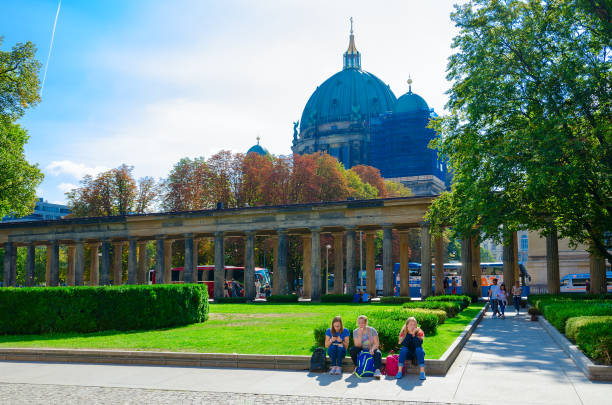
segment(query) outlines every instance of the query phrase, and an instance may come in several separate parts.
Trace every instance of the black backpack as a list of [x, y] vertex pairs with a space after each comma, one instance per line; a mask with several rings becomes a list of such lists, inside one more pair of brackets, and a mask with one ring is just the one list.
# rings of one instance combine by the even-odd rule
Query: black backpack
[[322, 372], [326, 371], [325, 350], [319, 347], [314, 350], [310, 362], [310, 372]]

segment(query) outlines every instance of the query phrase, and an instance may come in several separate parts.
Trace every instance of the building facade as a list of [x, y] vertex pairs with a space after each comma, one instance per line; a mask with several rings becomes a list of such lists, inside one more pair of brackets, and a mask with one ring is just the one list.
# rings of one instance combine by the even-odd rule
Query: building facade
[[430, 118], [436, 115], [423, 98], [412, 92], [411, 85], [408, 92], [397, 99], [389, 86], [373, 74], [362, 69], [360, 52], [356, 48], [354, 34], [351, 26], [348, 49], [343, 55], [343, 69], [326, 80], [316, 89], [307, 102], [299, 122], [294, 123], [292, 151], [299, 154], [325, 152], [335, 157], [347, 168], [359, 165], [370, 165], [379, 169], [384, 178], [400, 182], [410, 188], [415, 196], [439, 195], [448, 185], [446, 164], [438, 160], [437, 151], [428, 148], [428, 144], [435, 136], [435, 132], [426, 127]]
[[17, 218], [9, 216], [4, 218], [1, 222], [19, 222], [23, 221], [46, 220], [60, 219], [66, 216], [71, 212], [67, 206], [59, 204], [50, 203], [41, 198], [37, 199], [33, 213], [25, 217]]

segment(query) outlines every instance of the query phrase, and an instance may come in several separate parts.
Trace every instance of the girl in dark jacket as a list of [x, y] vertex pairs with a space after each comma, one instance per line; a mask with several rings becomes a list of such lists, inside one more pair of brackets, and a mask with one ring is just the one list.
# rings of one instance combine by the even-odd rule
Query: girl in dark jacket
[[407, 359], [411, 359], [416, 356], [418, 364], [420, 368], [420, 379], [425, 380], [426, 379], [424, 367], [425, 363], [425, 353], [422, 347], [422, 343], [424, 338], [424, 332], [418, 327], [416, 319], [410, 316], [407, 320], [400, 333], [399, 340], [401, 347], [399, 357], [399, 365], [398, 372], [396, 376], [397, 380], [401, 378], [404, 364]]

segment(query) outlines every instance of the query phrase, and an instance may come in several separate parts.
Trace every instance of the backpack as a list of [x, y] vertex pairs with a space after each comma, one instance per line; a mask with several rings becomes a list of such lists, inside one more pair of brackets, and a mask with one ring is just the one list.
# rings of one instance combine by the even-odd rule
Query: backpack
[[311, 357], [309, 370], [312, 372], [316, 372], [318, 371], [322, 372], [326, 371], [326, 364], [325, 351], [323, 348], [319, 347], [314, 350], [314, 351]]
[[372, 377], [374, 374], [374, 360], [372, 355], [367, 351], [362, 351], [359, 355], [357, 361], [357, 367], [355, 371], [355, 375], [360, 378], [363, 377]]
[[398, 372], [399, 361], [399, 357], [396, 353], [394, 355], [392, 350], [387, 357], [386, 360], [386, 374], [390, 376], [395, 376]]

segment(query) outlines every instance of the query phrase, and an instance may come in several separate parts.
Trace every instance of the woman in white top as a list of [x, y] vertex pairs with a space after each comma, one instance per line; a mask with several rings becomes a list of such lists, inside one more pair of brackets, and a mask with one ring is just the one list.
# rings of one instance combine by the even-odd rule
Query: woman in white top
[[501, 313], [501, 318], [505, 320], [505, 308], [507, 304], [508, 298], [508, 293], [506, 290], [505, 285], [506, 284], [502, 283], [497, 294]]
[[522, 293], [522, 289], [520, 286], [520, 281], [516, 281], [515, 286], [513, 286], [512, 291], [513, 298], [513, 302], [517, 316], [519, 313], [519, 311]]

